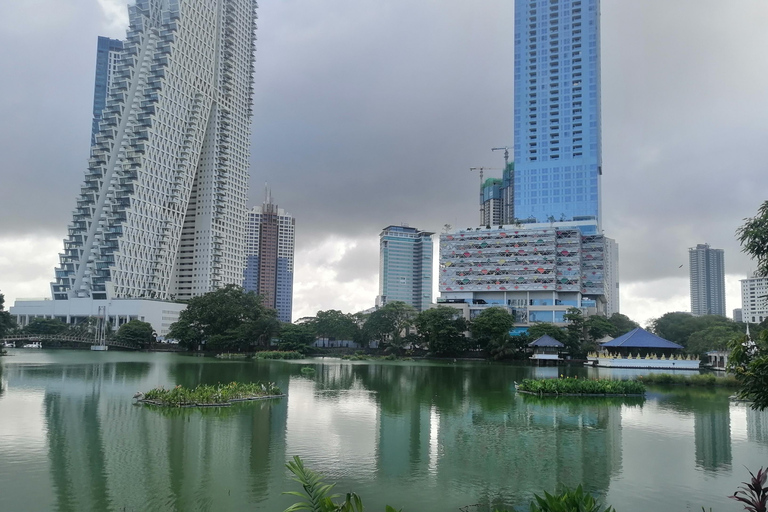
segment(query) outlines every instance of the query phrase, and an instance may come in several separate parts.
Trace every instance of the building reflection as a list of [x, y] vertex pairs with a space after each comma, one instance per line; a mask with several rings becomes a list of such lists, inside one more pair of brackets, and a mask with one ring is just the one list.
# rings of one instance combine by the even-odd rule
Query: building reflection
[[[227, 504], [224, 508], [246, 508], [283, 489], [281, 466], [285, 463], [284, 440], [287, 408], [279, 400], [242, 404], [220, 409], [161, 409], [136, 406], [131, 399], [134, 388], [144, 389], [140, 382], [150, 371], [151, 364], [131, 362], [130, 364], [108, 363], [80, 365], [9, 366], [5, 374], [11, 388], [31, 388], [44, 390], [43, 408], [50, 471], [56, 510], [64, 511], [99, 510], [216, 510], [218, 503]], [[273, 489], [276, 474], [280, 481], [278, 489]], [[174, 373], [172, 364], [166, 371]]]
[[694, 414], [694, 428], [696, 465], [708, 471], [731, 468], [732, 463], [731, 432], [731, 424], [729, 403], [725, 402], [704, 410], [697, 410]]
[[751, 442], [756, 442], [764, 445], [768, 445], [768, 410], [764, 411], [758, 411], [753, 409], [746, 403], [747, 439]]
[[[621, 472], [621, 406], [640, 406], [641, 399], [548, 400], [516, 394], [505, 367], [491, 366], [482, 369], [451, 366], [423, 368], [416, 365], [344, 365], [323, 368], [316, 380], [316, 389], [327, 390], [320, 400], [339, 400], [337, 395], [325, 396], [331, 391], [363, 389], [373, 391], [379, 413], [368, 417], [367, 422], [377, 421], [375, 436], [357, 440], [355, 454], [368, 454], [371, 450], [366, 443], [375, 443], [376, 480], [427, 478], [442, 486], [461, 485], [460, 482], [481, 482], [488, 494], [482, 498], [489, 505], [511, 505], [530, 498], [530, 493], [563, 485], [583, 485], [592, 492], [603, 493], [608, 489], [611, 477]], [[326, 435], [330, 430], [324, 421], [317, 426]], [[336, 464], [349, 464], [350, 460], [343, 456]], [[298, 428], [289, 416], [288, 429]], [[323, 412], [314, 409], [312, 415], [322, 418]]]

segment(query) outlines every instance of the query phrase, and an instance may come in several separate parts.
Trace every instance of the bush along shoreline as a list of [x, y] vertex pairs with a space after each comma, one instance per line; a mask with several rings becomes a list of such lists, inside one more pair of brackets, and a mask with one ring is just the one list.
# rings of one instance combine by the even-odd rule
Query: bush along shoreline
[[303, 354], [297, 351], [263, 351], [259, 352], [256, 352], [253, 357], [256, 359], [263, 359], [284, 360], [303, 359], [307, 357]]
[[206, 385], [202, 384], [192, 388], [187, 388], [179, 385], [171, 389], [157, 388], [151, 390], [144, 394], [139, 393], [135, 396], [137, 403], [167, 407], [219, 407], [232, 405], [232, 403], [281, 397], [285, 396], [274, 383], [241, 383], [233, 382], [228, 384]]
[[544, 396], [643, 396], [645, 392], [645, 385], [641, 382], [629, 380], [561, 378], [557, 379], [524, 379], [520, 384], [516, 384], [516, 390], [522, 393]]
[[645, 384], [652, 385], [678, 385], [702, 387], [726, 387], [735, 388], [739, 387], [738, 379], [731, 375], [727, 375], [722, 377], [718, 377], [712, 374], [679, 375], [663, 373], [654, 373], [637, 377], [636, 380]]

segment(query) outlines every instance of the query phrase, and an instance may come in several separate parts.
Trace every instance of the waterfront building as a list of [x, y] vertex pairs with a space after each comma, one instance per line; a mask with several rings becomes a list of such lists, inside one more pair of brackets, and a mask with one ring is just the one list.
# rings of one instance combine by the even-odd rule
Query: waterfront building
[[246, 198], [248, 186], [253, 85], [256, 0], [211, 0], [203, 3], [191, 0], [138, 0], [128, 7], [129, 27], [112, 78], [76, 206], [51, 287], [53, 302], [83, 298], [98, 301], [135, 298], [163, 300], [189, 299], [229, 284], [242, 284], [245, 253]]
[[123, 47], [123, 42], [120, 40], [99, 36], [97, 43], [97, 55], [94, 86], [93, 111], [93, 115], [91, 139], [91, 145], [95, 145], [95, 140], [99, 127], [102, 112], [105, 106], [109, 90], [111, 87]]
[[17, 325], [22, 328], [27, 326], [36, 319], [55, 319], [71, 325], [85, 324], [89, 318], [107, 318], [113, 330], [132, 320], [138, 320], [150, 323], [159, 338], [165, 337], [169, 332], [171, 324], [178, 321], [180, 313], [186, 308], [186, 304], [174, 302], [145, 299], [122, 299], [100, 300], [95, 301], [89, 298], [75, 298], [64, 301], [55, 301], [48, 299], [27, 299], [16, 301], [9, 311], [15, 318]]
[[243, 287], [248, 291], [252, 291], [263, 297], [264, 305], [277, 311], [279, 321], [291, 323], [294, 267], [295, 221], [292, 215], [273, 203], [271, 193], [267, 191], [264, 203], [260, 206], [253, 208], [248, 215], [246, 254], [246, 267], [244, 273]]
[[698, 370], [700, 365], [699, 357], [683, 356], [684, 347], [668, 340], [664, 339], [638, 327], [627, 333], [603, 344], [599, 353], [588, 354], [588, 361], [597, 366], [617, 368], [648, 368], [674, 370]]
[[606, 238], [597, 232], [593, 220], [592, 226], [577, 222], [527, 224], [524, 228], [513, 225], [471, 228], [440, 234], [439, 304], [460, 309], [468, 320], [490, 307], [504, 307], [515, 316], [517, 326], [523, 329], [536, 321], [566, 325], [565, 315], [568, 309], [574, 307], [582, 309], [586, 315], [607, 313], [605, 268]]
[[376, 299], [376, 305], [380, 307], [394, 301], [402, 301], [421, 311], [429, 308], [432, 303], [432, 273], [433, 251], [432, 233], [405, 226], [387, 226], [380, 234], [379, 294]]
[[140, 0], [128, 7], [130, 23], [103, 112], [68, 235], [52, 287], [53, 300], [89, 297], [93, 299], [127, 298], [188, 299], [228, 284], [241, 284], [244, 261], [244, 238], [249, 167], [255, 4], [252, 0], [215, 0], [211, 2]]
[[695, 315], [716, 315], [725, 316], [725, 296], [724, 251], [720, 249], [712, 249], [709, 244], [699, 244], [694, 248], [689, 248], [689, 262], [691, 313]]
[[514, 80], [514, 215], [525, 222], [594, 220], [600, 227], [601, 215], [601, 110], [600, 47], [600, 0], [515, 0]]
[[529, 359], [536, 360], [538, 364], [541, 361], [557, 361], [562, 360], [561, 353], [564, 349], [564, 344], [548, 335], [544, 335], [527, 345], [533, 352]]
[[[755, 323], [760, 323], [768, 318], [768, 277], [758, 277], [754, 276], [740, 281], [742, 302], [741, 315], [744, 322]], [[734, 312], [734, 321], [735, 319], [735, 310]]]

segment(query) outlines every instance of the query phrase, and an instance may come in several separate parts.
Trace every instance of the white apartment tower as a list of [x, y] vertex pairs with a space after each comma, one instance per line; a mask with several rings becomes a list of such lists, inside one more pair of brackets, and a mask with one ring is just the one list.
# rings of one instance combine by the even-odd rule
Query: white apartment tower
[[741, 280], [741, 292], [742, 300], [741, 317], [742, 321], [750, 323], [761, 323], [768, 318], [768, 277], [763, 277], [753, 276], [753, 277]]
[[100, 121], [77, 204], [51, 288], [54, 299], [90, 298], [94, 300], [120, 298], [188, 299], [228, 284], [242, 284], [245, 253], [246, 205], [250, 149], [256, 9], [256, 0], [138, 0], [128, 8], [130, 24]]

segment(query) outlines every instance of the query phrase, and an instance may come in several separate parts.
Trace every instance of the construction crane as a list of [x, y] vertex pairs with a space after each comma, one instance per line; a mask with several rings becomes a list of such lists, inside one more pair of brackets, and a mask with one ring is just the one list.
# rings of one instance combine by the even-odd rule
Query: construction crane
[[491, 151], [499, 151], [504, 150], [505, 168], [508, 166], [509, 162], [509, 150], [514, 148], [509, 146], [504, 146], [506, 147], [500, 147], [492, 148]]
[[483, 171], [486, 170], [503, 170], [498, 168], [482, 167], [470, 167], [469, 170], [472, 171], [479, 171], [481, 184], [483, 183]]

